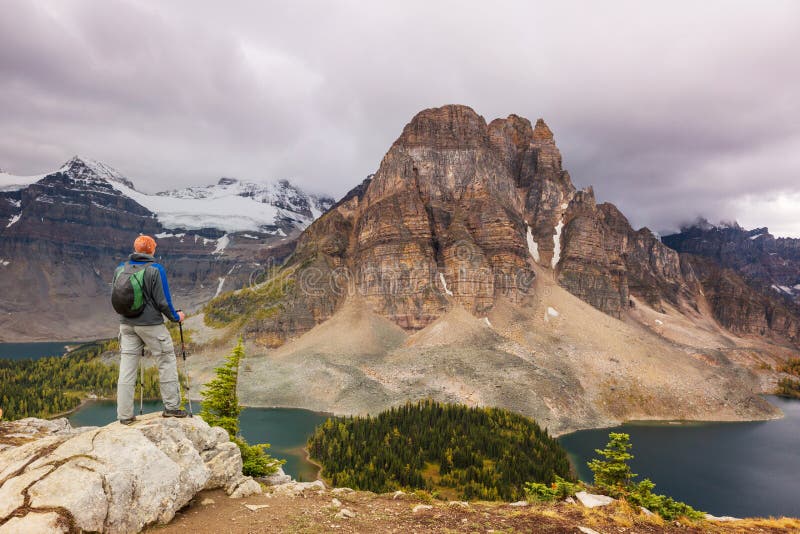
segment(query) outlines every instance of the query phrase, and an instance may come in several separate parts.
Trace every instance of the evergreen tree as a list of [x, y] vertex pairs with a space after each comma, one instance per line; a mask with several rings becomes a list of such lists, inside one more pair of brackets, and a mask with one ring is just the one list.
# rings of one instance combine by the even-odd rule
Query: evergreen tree
[[242, 454], [243, 466], [243, 474], [251, 476], [264, 476], [275, 472], [284, 461], [274, 459], [266, 453], [270, 444], [258, 444], [250, 445], [239, 433], [239, 416], [242, 410], [237, 394], [238, 374], [239, 365], [245, 354], [241, 337], [237, 344], [221, 366], [215, 369], [215, 378], [209, 382], [201, 392], [203, 399], [200, 417], [206, 421], [209, 425], [222, 427], [227, 431], [232, 441], [237, 444]]
[[632, 446], [629, 441], [630, 435], [623, 433], [610, 433], [608, 443], [605, 449], [595, 449], [596, 453], [606, 460], [594, 459], [587, 464], [594, 474], [594, 485], [613, 497], [618, 497], [622, 495], [631, 482], [637, 475], [632, 473], [630, 467], [627, 462], [634, 458], [629, 452]]
[[225, 359], [223, 365], [215, 369], [216, 378], [210, 381], [200, 393], [203, 398], [200, 416], [211, 426], [219, 426], [226, 430], [232, 439], [239, 434], [239, 416], [242, 409], [239, 403], [237, 394], [238, 372], [239, 364], [245, 353], [241, 338], [230, 354]]

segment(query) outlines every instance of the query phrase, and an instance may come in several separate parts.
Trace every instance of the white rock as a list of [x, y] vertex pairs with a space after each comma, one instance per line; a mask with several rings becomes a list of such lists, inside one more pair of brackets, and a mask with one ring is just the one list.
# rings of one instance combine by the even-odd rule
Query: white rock
[[346, 494], [353, 493], [354, 491], [353, 489], [346, 487], [338, 487], [340, 488], [335, 488], [331, 490], [331, 493], [335, 495]]
[[47, 507], [52, 512], [45, 514], [32, 509], [25, 515], [5, 521], [2, 532], [58, 532], [68, 517], [59, 517], [59, 509], [63, 509], [73, 518], [75, 529], [115, 533], [140, 531], [147, 525], [167, 522], [201, 490], [232, 486], [239, 493], [260, 492], [260, 486], [253, 479], [241, 475], [241, 457], [235, 444], [230, 443], [224, 430], [210, 427], [200, 418], [166, 419], [155, 413], [140, 418], [134, 425], [126, 426], [116, 423], [100, 428], [79, 430], [70, 428], [67, 420], [45, 421], [29, 419], [12, 423], [0, 423], [0, 437], [12, 432], [28, 435], [33, 441], [0, 451], [0, 480], [6, 480], [0, 491], [0, 522], [22, 512], [19, 507], [27, 494], [32, 508]]
[[397, 499], [405, 495], [405, 492], [401, 491], [402, 490], [398, 490], [393, 493], [392, 498], [396, 500]]
[[266, 504], [260, 505], [244, 504], [243, 506], [249, 510], [256, 512], [261, 509], [269, 507], [270, 506]]
[[275, 473], [262, 477], [258, 478], [258, 481], [268, 486], [274, 486], [288, 483], [293, 481], [292, 480], [291, 476], [285, 474], [285, 473], [281, 467], [278, 467]]
[[657, 515], [648, 509], [644, 507], [640, 506], [640, 511], [646, 516], [651, 517]]
[[600, 533], [588, 527], [582, 526], [577, 526], [578, 530], [584, 534], [600, 534]]
[[203, 506], [207, 506], [210, 505], [215, 504], [215, 500], [211, 498], [204, 498], [201, 502], [200, 504]]
[[232, 491], [229, 497], [235, 499], [242, 498], [262, 493], [263, 491], [260, 484], [250, 477], [244, 477], [236, 486], [233, 492]]
[[0, 527], [0, 534], [25, 534], [29, 533], [44, 534], [60, 534], [68, 532], [68, 528], [56, 512], [36, 513], [27, 513], [24, 517], [16, 517], [11, 519]]
[[584, 491], [576, 492], [576, 497], [585, 507], [590, 508], [600, 507], [608, 505], [616, 500], [612, 498], [604, 495], [591, 494]]
[[564, 502], [570, 504], [574, 504], [576, 501], [571, 497], [567, 497]]
[[79, 432], [71, 427], [68, 420], [64, 418], [49, 420], [34, 418], [25, 418], [19, 420], [3, 423], [3, 437], [12, 438], [35, 439], [51, 435], [68, 435]]
[[449, 501], [448, 504], [449, 506], [454, 507], [469, 508], [469, 503], [464, 501]]
[[358, 515], [356, 513], [346, 508], [342, 508], [335, 516], [335, 518], [339, 519], [350, 518], [354, 518]]
[[335, 498], [334, 497], [331, 501], [331, 506], [335, 507], [336, 508], [340, 508], [342, 505], [341, 501]]
[[229, 485], [232, 480], [236, 480], [241, 475], [242, 469], [242, 463], [241, 454], [237, 445], [231, 442], [223, 442], [212, 448], [201, 453], [204, 462], [211, 472], [206, 487], [208, 489], [223, 487]]
[[526, 501], [519, 501], [515, 502], [509, 503], [509, 506], [516, 507], [526, 507], [530, 504]]
[[421, 504], [415, 506], [412, 510], [413, 513], [419, 513], [419, 512], [433, 509], [433, 506], [429, 505]]

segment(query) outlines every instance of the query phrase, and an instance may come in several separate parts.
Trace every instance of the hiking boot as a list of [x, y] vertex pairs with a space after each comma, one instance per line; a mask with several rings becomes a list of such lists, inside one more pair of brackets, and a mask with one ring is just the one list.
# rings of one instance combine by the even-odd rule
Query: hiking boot
[[182, 418], [188, 417], [188, 413], [184, 410], [180, 409], [173, 410], [165, 409], [162, 414], [163, 417], [167, 417]]
[[136, 421], [136, 417], [135, 416], [130, 418], [124, 419], [120, 419], [119, 422], [120, 424], [128, 426], [129, 425], [130, 425]]

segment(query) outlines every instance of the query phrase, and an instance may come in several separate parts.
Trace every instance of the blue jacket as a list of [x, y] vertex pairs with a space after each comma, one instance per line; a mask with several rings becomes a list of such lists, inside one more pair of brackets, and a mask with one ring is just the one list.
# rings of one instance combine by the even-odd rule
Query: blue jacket
[[121, 263], [115, 271], [115, 279], [126, 263], [141, 264], [150, 264], [145, 268], [144, 281], [144, 295], [146, 303], [142, 314], [134, 318], [130, 318], [120, 315], [121, 324], [140, 326], [163, 324], [165, 316], [175, 323], [180, 319], [173, 305], [165, 270], [160, 264], [156, 263], [153, 256], [134, 252], [130, 257], [129, 261]]

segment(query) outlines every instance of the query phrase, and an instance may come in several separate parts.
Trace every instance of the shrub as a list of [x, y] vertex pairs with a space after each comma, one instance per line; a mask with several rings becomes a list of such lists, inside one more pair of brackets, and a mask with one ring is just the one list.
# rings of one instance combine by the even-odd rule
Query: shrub
[[525, 492], [528, 498], [531, 500], [546, 502], [552, 501], [556, 499], [556, 493], [554, 489], [545, 484], [532, 482], [525, 483]]

